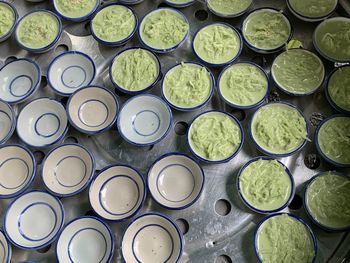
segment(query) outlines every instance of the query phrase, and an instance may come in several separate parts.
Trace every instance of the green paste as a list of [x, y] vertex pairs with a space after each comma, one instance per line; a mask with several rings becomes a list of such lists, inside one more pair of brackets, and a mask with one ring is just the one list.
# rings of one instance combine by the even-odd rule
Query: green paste
[[153, 55], [149, 52], [143, 49], [132, 49], [132, 50], [124, 52], [115, 60], [112, 66], [112, 77], [115, 83], [122, 88], [129, 91], [139, 91], [147, 88], [154, 83], [159, 73], [159, 69], [158, 64]]
[[131, 10], [123, 6], [119, 5], [112, 5], [105, 8], [98, 12], [92, 21], [92, 28], [94, 33], [98, 38], [108, 42], [117, 42], [122, 40], [128, 37], [132, 33], [135, 28], [136, 24], [136, 19], [134, 15]]
[[335, 117], [324, 123], [319, 130], [318, 137], [317, 139], [321, 150], [328, 158], [337, 163], [342, 164], [350, 164], [350, 117]]
[[248, 18], [243, 28], [243, 34], [250, 44], [257, 48], [262, 49], [272, 49], [277, 48], [281, 46], [287, 42], [290, 35], [290, 29], [288, 24], [283, 14], [278, 12], [263, 10], [252, 13]]
[[329, 81], [328, 85], [328, 91], [331, 98], [334, 103], [343, 110], [350, 111], [350, 67], [342, 67], [337, 70], [337, 71], [333, 73]]
[[71, 18], [78, 18], [83, 17], [91, 13], [94, 9], [97, 3], [97, 0], [55, 0], [55, 5], [59, 13], [60, 13], [64, 16]]
[[15, 14], [11, 8], [11, 7], [6, 4], [2, 3], [0, 3], [0, 38], [4, 36], [9, 33], [15, 22]]
[[226, 70], [225, 70], [220, 79], [219, 86], [220, 91], [223, 97], [228, 101], [233, 104], [241, 106], [250, 106], [255, 104], [262, 100], [266, 94], [268, 87], [268, 81], [263, 71], [259, 68], [254, 65], [247, 63], [238, 63], [231, 66]]
[[235, 58], [240, 50], [240, 39], [237, 33], [231, 28], [222, 24], [215, 24], [206, 27], [200, 30], [196, 36], [194, 40], [194, 49], [195, 51], [201, 59], [209, 63], [216, 64], [221, 64], [226, 63], [230, 61]]
[[50, 14], [50, 13], [38, 11], [27, 16], [23, 18], [19, 25], [17, 29], [19, 41], [26, 47], [36, 49], [43, 48], [51, 44], [55, 39], [59, 33], [59, 23], [56, 17]]
[[343, 61], [350, 61], [350, 19], [341, 17], [339, 18], [334, 18], [326, 20], [319, 25], [315, 32], [315, 44], [323, 54], [334, 60]]
[[252, 3], [252, 0], [207, 0], [207, 3], [210, 9], [217, 13], [224, 15], [231, 16], [239, 14], [247, 10]]
[[322, 61], [313, 53], [306, 51], [302, 49], [293, 49], [285, 52], [279, 55], [275, 60], [272, 66], [272, 74], [274, 79], [278, 84], [282, 88], [292, 93], [303, 94], [309, 93], [313, 91], [319, 87], [324, 79], [325, 71]]
[[306, 198], [307, 207], [312, 217], [318, 222], [324, 226], [337, 229], [349, 227], [350, 225], [350, 182], [349, 178], [328, 172], [329, 173], [317, 177], [308, 188]]
[[269, 219], [262, 224], [261, 229], [258, 234], [257, 244], [259, 255], [264, 263], [311, 263], [315, 255], [313, 240], [309, 231], [302, 223], [291, 217], [286, 214], [275, 216]]
[[242, 137], [238, 124], [228, 116], [222, 113], [214, 112], [210, 112], [202, 115], [194, 121], [190, 128], [189, 137], [189, 142], [196, 154], [208, 160], [217, 161], [223, 160], [231, 156], [237, 150], [241, 143]]
[[265, 150], [274, 154], [288, 154], [303, 144], [303, 143], [307, 137], [307, 131], [305, 119], [303, 117], [297, 110], [287, 105], [276, 103], [268, 104], [262, 107], [256, 112], [251, 124], [252, 136], [258, 145]]
[[292, 183], [290, 178], [283, 165], [281, 165], [277, 160], [266, 160], [260, 159], [251, 163], [242, 171], [239, 181], [241, 192], [245, 200], [252, 206], [257, 209], [270, 211], [281, 208], [288, 200], [291, 194], [292, 188]]
[[212, 80], [209, 73], [205, 67], [201, 67], [195, 64], [187, 63], [183, 63], [180, 65], [175, 67], [165, 76], [163, 86], [163, 91], [166, 98], [174, 105], [178, 107], [185, 108], [192, 108], [197, 106], [203, 103], [210, 95], [212, 88]]
[[335, 8], [337, 4], [337, 0], [289, 0], [289, 3], [293, 10], [297, 13], [301, 15], [313, 18], [316, 18], [326, 16], [332, 12]]
[[140, 31], [141, 37], [145, 44], [153, 48], [158, 49], [166, 49], [171, 48], [175, 46], [181, 42], [185, 37], [189, 30], [189, 24], [178, 14], [170, 9], [162, 9], [162, 10], [153, 12], [146, 16], [142, 22], [140, 27]]

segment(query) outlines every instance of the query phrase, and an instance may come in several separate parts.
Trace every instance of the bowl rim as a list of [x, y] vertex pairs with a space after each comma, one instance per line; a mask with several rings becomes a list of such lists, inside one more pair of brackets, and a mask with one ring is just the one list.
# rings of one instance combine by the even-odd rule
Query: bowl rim
[[2, 234], [4, 238], [5, 242], [6, 240], [7, 252], [7, 256], [4, 260], [4, 263], [9, 263], [11, 262], [12, 254], [12, 248], [9, 241], [8, 241], [6, 236], [3, 230], [1, 228], [0, 231], [0, 235]]
[[13, 24], [8, 32], [4, 35], [0, 37], [0, 42], [4, 41], [11, 36], [14, 31], [16, 27], [16, 25], [18, 21], [19, 16], [17, 10], [13, 4], [12, 3], [1, 0], [0, 1], [0, 5], [3, 4], [8, 6], [13, 12], [14, 16], [14, 20]]
[[0, 109], [0, 112], [2, 112], [6, 114], [9, 118], [11, 122], [11, 127], [9, 131], [4, 138], [0, 140], [0, 146], [5, 143], [10, 139], [14, 132], [16, 127], [17, 118], [15, 113], [11, 105], [8, 103], [0, 99], [0, 104], [2, 104], [10, 110], [11, 114], [11, 116], [10, 116], [5, 112]]
[[187, 7], [191, 5], [196, 1], [194, 0], [187, 0], [187, 2], [183, 3], [175, 3], [170, 1], [172, 0], [165, 0], [165, 3], [170, 6], [173, 7], [178, 8], [182, 8]]
[[233, 14], [224, 14], [214, 10], [213, 7], [212, 9], [208, 3], [208, 0], [205, 0], [205, 3], [209, 11], [213, 13], [215, 15], [224, 18], [233, 18], [238, 17], [242, 15], [248, 11], [253, 5], [253, 0], [252, 0], [250, 4], [247, 8], [240, 12]]
[[61, 12], [60, 12], [58, 7], [57, 9], [57, 3], [56, 5], [57, 0], [53, 0], [52, 3], [55, 13], [57, 13], [59, 16], [68, 21], [77, 22], [81, 22], [86, 20], [90, 18], [96, 12], [100, 5], [100, 0], [96, 0], [96, 3], [94, 7], [90, 12], [85, 15], [77, 17], [70, 17], [65, 15]]

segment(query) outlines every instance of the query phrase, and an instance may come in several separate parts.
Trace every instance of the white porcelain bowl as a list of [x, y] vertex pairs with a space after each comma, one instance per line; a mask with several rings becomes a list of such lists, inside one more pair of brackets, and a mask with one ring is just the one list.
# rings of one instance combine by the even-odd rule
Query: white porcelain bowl
[[144, 180], [141, 174], [130, 166], [122, 165], [113, 165], [105, 168], [96, 176], [90, 186], [89, 195], [90, 204], [96, 213], [105, 219], [115, 221], [119, 221], [127, 219], [133, 216], [140, 210], [146, 195], [146, 189]]
[[0, 249], [0, 262], [6, 263], [10, 263], [11, 261], [12, 254], [12, 250], [11, 246], [7, 240], [3, 232], [0, 229], [0, 245], [2, 249]]
[[36, 91], [40, 84], [41, 80], [41, 72], [38, 64], [32, 60], [27, 58], [21, 58], [13, 61], [3, 66], [0, 70], [0, 99], [1, 99], [9, 103], [17, 103], [22, 102], [30, 97]]
[[0, 133], [0, 144], [2, 144], [6, 142], [12, 135], [15, 129], [16, 123], [16, 119], [15, 114], [11, 106], [5, 102], [0, 100], [0, 128], [1, 126]]
[[124, 233], [122, 240], [121, 249], [122, 255], [125, 262], [130, 263], [142, 262], [143, 263], [166, 262], [170, 262], [174, 263], [178, 262], [182, 254], [182, 247], [183, 245], [182, 236], [176, 224], [164, 215], [156, 213], [147, 213], [137, 218], [129, 225]]
[[6, 145], [0, 148], [0, 198], [10, 198], [14, 197], [18, 195], [27, 189], [33, 180], [35, 175], [36, 169], [36, 164], [35, 159], [32, 153], [26, 148], [20, 145]]
[[96, 134], [101, 133], [107, 130], [115, 123], [119, 106], [116, 96], [109, 90], [105, 88], [96, 86], [89, 86], [78, 90], [71, 96], [67, 104], [67, 111], [69, 120], [72, 126], [74, 126], [80, 132], [88, 134]]
[[67, 125], [68, 121], [65, 109], [61, 103], [55, 100], [48, 98], [39, 98], [26, 105], [21, 111], [17, 120], [17, 133], [21, 139], [23, 141], [27, 144], [34, 147], [44, 147], [58, 142], [65, 134], [67, 130]]
[[4, 230], [7, 237], [11, 243], [20, 248], [33, 250], [42, 248], [53, 242], [56, 238], [64, 223], [64, 210], [60, 201], [53, 196], [45, 192], [36, 190], [24, 194], [16, 199], [8, 208], [4, 220]]
[[148, 94], [146, 95], [139, 95], [130, 99], [125, 103], [120, 111], [117, 123], [119, 132], [124, 139], [130, 143], [139, 146], [144, 146], [156, 144], [164, 138], [168, 133], [172, 125], [172, 113], [170, 109], [164, 101], [158, 97], [153, 95]]
[[202, 191], [204, 184], [204, 172], [198, 163], [188, 156], [180, 153], [169, 153], [157, 159], [151, 167], [148, 173], [148, 188], [154, 200], [159, 204], [170, 209], [183, 209], [188, 207], [194, 203], [199, 197]]
[[79, 217], [67, 224], [59, 236], [56, 248], [56, 255], [59, 262], [90, 263], [105, 263], [110, 262], [114, 251], [114, 237], [108, 225], [98, 218], [92, 217]]
[[62, 96], [69, 96], [73, 93], [78, 89], [82, 87], [90, 85], [94, 79], [96, 74], [96, 69], [95, 64], [91, 57], [84, 53], [77, 51], [70, 51], [61, 54], [54, 59], [50, 64], [48, 68], [47, 75], [48, 83], [56, 93]]
[[79, 193], [85, 189], [91, 181], [95, 171], [95, 162], [91, 153], [84, 147], [78, 144], [64, 144], [57, 147], [50, 151], [43, 161], [42, 176], [43, 181], [47, 189], [53, 194], [59, 196], [70, 196]]
[[[6, 33], [4, 31], [2, 36], [0, 36], [0, 43], [8, 39], [12, 34], [15, 28], [17, 22], [18, 16], [18, 14], [16, 8], [10, 3], [6, 1], [0, 0], [0, 6], [4, 6], [3, 7], [11, 12], [14, 20], [11, 26]], [[3, 262], [2, 260], [1, 262]]]

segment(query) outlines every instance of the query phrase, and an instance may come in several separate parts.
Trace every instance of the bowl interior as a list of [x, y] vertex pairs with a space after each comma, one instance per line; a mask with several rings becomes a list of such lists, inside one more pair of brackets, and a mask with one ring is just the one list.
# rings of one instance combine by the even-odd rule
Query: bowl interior
[[15, 121], [12, 110], [11, 109], [9, 105], [2, 101], [0, 101], [0, 121], [1, 125], [0, 134], [0, 143], [4, 141], [8, 136], [10, 134]]
[[0, 258], [1, 262], [9, 262], [11, 258], [11, 249], [10, 245], [6, 239], [6, 238], [2, 231], [0, 231], [0, 246], [3, 248], [0, 251]]

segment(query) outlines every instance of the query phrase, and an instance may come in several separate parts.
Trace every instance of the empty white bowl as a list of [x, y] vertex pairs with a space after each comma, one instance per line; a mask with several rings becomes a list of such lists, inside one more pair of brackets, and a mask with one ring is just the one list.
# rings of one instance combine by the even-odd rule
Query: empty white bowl
[[53, 196], [45, 192], [36, 190], [24, 194], [11, 203], [7, 210], [4, 220], [4, 224], [3, 225], [5, 233], [10, 242], [16, 246], [23, 249], [29, 249], [31, 250], [43, 248], [53, 242], [56, 238], [64, 223], [64, 210], [60, 201]]
[[56, 93], [62, 96], [68, 96], [75, 92], [79, 88], [90, 85], [94, 79], [96, 74], [96, 67], [94, 62], [91, 57], [84, 53], [77, 51], [70, 51], [61, 54], [54, 59], [50, 64], [47, 71], [47, 75], [48, 83]]
[[79, 217], [67, 224], [59, 236], [56, 248], [56, 255], [59, 262], [92, 263], [105, 263], [110, 262], [114, 252], [114, 236], [109, 227], [109, 226], [100, 219], [95, 217]]
[[120, 111], [117, 124], [120, 135], [127, 141], [132, 144], [139, 146], [146, 146], [155, 144], [162, 140], [168, 133], [172, 125], [172, 112], [165, 102], [157, 96], [148, 94], [144, 95], [139, 95], [130, 99], [125, 103]]
[[15, 114], [11, 106], [5, 102], [0, 100], [0, 128], [1, 126], [0, 135], [0, 144], [2, 144], [6, 142], [12, 135], [15, 129], [16, 123], [16, 119]]
[[0, 99], [1, 99], [9, 103], [18, 103], [23, 101], [29, 98], [36, 91], [40, 84], [41, 80], [41, 72], [38, 64], [32, 60], [27, 58], [21, 58], [10, 62], [2, 67], [0, 70]]
[[72, 126], [82, 133], [91, 134], [96, 134], [101, 133], [107, 130], [115, 123], [119, 106], [116, 96], [109, 90], [105, 88], [97, 86], [89, 86], [78, 90], [69, 98], [67, 105], [67, 111], [69, 120]]
[[94, 178], [91, 184], [89, 192], [89, 197], [90, 203], [95, 212], [105, 219], [115, 221], [119, 221], [127, 219], [135, 215], [140, 210], [146, 195], [146, 188], [144, 180], [141, 174], [130, 166], [124, 165], [113, 165], [105, 168]]
[[58, 142], [65, 134], [67, 130], [67, 122], [68, 124], [67, 115], [65, 109], [61, 103], [55, 100], [48, 98], [39, 98], [26, 105], [21, 111], [17, 120], [17, 135], [27, 144], [34, 147], [44, 147]]
[[153, 163], [148, 173], [148, 188], [154, 200], [159, 204], [169, 209], [183, 209], [188, 207], [198, 200], [204, 185], [204, 173], [200, 165], [187, 155], [179, 153], [169, 153], [161, 157]]
[[43, 181], [47, 189], [53, 194], [59, 196], [71, 196], [84, 190], [88, 185], [92, 179], [95, 169], [95, 162], [91, 153], [84, 146], [77, 144], [64, 144], [57, 147], [50, 151], [43, 161], [42, 176]]
[[12, 250], [11, 246], [8, 242], [3, 232], [0, 229], [0, 245], [2, 249], [0, 249], [0, 262], [6, 263], [10, 263], [11, 261], [12, 254]]
[[124, 261], [128, 263], [133, 263], [140, 262], [144, 263], [165, 262], [170, 262], [174, 263], [178, 262], [182, 254], [183, 240], [177, 225], [170, 219], [164, 215], [157, 213], [148, 213], [142, 215], [134, 220], [127, 228], [122, 238], [121, 250]]
[[6, 145], [0, 148], [0, 198], [11, 198], [18, 195], [27, 189], [33, 180], [35, 175], [36, 169], [36, 163], [33, 154], [26, 148], [20, 145]]

